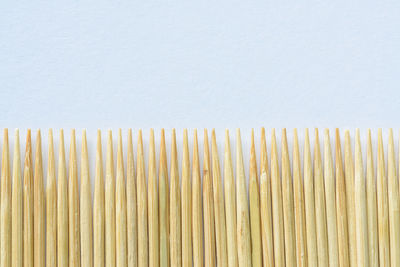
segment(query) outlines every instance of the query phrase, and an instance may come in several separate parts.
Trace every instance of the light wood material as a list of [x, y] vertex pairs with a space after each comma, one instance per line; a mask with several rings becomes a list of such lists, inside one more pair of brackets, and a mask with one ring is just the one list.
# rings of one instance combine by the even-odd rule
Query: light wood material
[[260, 205], [259, 184], [257, 170], [256, 154], [255, 150], [254, 137], [254, 129], [252, 129], [251, 140], [250, 164], [249, 181], [249, 191], [250, 213], [250, 225], [251, 233], [252, 255], [252, 267], [262, 267], [262, 247], [261, 224]]
[[80, 225], [81, 233], [81, 254], [82, 266], [85, 266], [89, 267], [93, 266], [93, 238], [92, 207], [92, 198], [91, 187], [92, 189], [89, 173], [89, 167], [88, 154], [86, 132], [87, 131], [83, 130], [82, 135], [81, 167], [81, 199], [80, 203], [81, 219]]
[[11, 265], [11, 216], [12, 218], [11, 211], [11, 177], [10, 172], [8, 134], [8, 129], [4, 129], [3, 135], [3, 144], [1, 176], [1, 208], [0, 215], [1, 213], [0, 222], [0, 244], [1, 248], [0, 259], [0, 265], [6, 267], [12, 266]]
[[367, 216], [366, 197], [365, 178], [363, 168], [363, 164], [361, 146], [359, 129], [356, 130], [355, 147], [355, 200], [356, 222], [357, 253], [357, 266], [369, 266], [368, 245], [368, 235]]
[[318, 264], [317, 234], [316, 231], [315, 205], [314, 196], [314, 183], [312, 165], [311, 156], [311, 152], [309, 138], [309, 133], [307, 128], [305, 134], [304, 140], [305, 144], [304, 145], [304, 191], [306, 223], [307, 235], [307, 247], [309, 266], [317, 266]]
[[367, 151], [367, 163], [366, 176], [367, 184], [366, 182], [367, 190], [367, 205], [368, 227], [369, 255], [369, 263], [371, 267], [375, 267], [379, 266], [379, 260], [378, 237], [377, 196], [377, 189], [376, 184], [374, 164], [372, 143], [371, 138], [371, 130], [368, 130]]
[[137, 160], [137, 193], [138, 215], [138, 266], [143, 267], [148, 266], [148, 228], [148, 219], [147, 192], [145, 172], [145, 167], [143, 145], [142, 136], [142, 132], [143, 131], [139, 130], [138, 135]]
[[205, 267], [211, 267], [215, 266], [215, 230], [214, 225], [213, 192], [211, 176], [211, 167], [210, 162], [209, 147], [207, 130], [205, 128], [204, 133], [204, 143], [203, 176], [203, 205], [204, 227], [204, 239]]
[[377, 190], [378, 222], [379, 252], [379, 256], [380, 266], [390, 266], [390, 260], [389, 227], [389, 215], [388, 192], [388, 183], [385, 169], [384, 152], [382, 136], [382, 131], [380, 128], [378, 131], [378, 138], [377, 161]]
[[399, 184], [397, 175], [395, 155], [394, 146], [393, 133], [392, 129], [389, 129], [388, 152], [388, 168], [387, 170], [388, 174], [388, 189], [389, 211], [389, 222], [390, 244], [390, 252], [391, 266], [400, 266], [400, 227], [399, 229], [400, 221], [400, 207], [399, 188]]
[[102, 151], [101, 136], [101, 132], [99, 129], [97, 132], [96, 156], [95, 165], [95, 174], [94, 197], [93, 223], [94, 227], [93, 231], [94, 235], [93, 237], [94, 257], [94, 266], [103, 267], [105, 266], [105, 201], [105, 193], [103, 171], [103, 162]]
[[[307, 244], [306, 241], [306, 223], [305, 214], [303, 180], [302, 176], [301, 159], [299, 147], [297, 129], [294, 129], [293, 146], [293, 178], [294, 200], [295, 213], [296, 231], [296, 246], [297, 266], [302, 267], [308, 266]], [[262, 141], [265, 147], [265, 136]], [[273, 266], [270, 263], [269, 266]]]
[[326, 213], [325, 192], [323, 176], [323, 171], [319, 140], [318, 129], [315, 129], [314, 159], [314, 178], [315, 188], [315, 209], [317, 233], [317, 237], [318, 257], [319, 266], [328, 266], [329, 263], [327, 227]]
[[45, 203], [45, 198], [43, 178], [42, 156], [41, 143], [41, 134], [39, 129], [37, 133], [36, 144], [35, 163], [34, 186], [34, 267], [45, 267]]
[[329, 266], [334, 267], [339, 267], [339, 262], [338, 239], [336, 208], [336, 194], [335, 183], [334, 168], [332, 156], [332, 152], [330, 140], [329, 130], [325, 128], [324, 135], [324, 177], [325, 187], [326, 205], [327, 227], [328, 244], [329, 256]]
[[[193, 241], [193, 267], [202, 267], [204, 262], [203, 257], [204, 257], [203, 248], [203, 233], [202, 198], [202, 190], [200, 170], [200, 164], [198, 148], [198, 142], [197, 131], [195, 128], [193, 139], [193, 155], [192, 164], [193, 164], [192, 171], [192, 219]], [[236, 243], [236, 237], [235, 240]]]
[[182, 168], [182, 266], [187, 267], [192, 267], [192, 221], [191, 223], [192, 215], [191, 194], [190, 161], [189, 150], [187, 130], [185, 129], [183, 133], [183, 145]]
[[171, 266], [178, 267], [182, 266], [182, 244], [181, 221], [181, 198], [179, 176], [179, 172], [177, 154], [177, 150], [175, 129], [172, 130], [171, 151], [171, 166], [170, 173], [171, 171], [170, 194], [170, 244], [171, 262]]
[[[68, 211], [68, 185], [66, 167], [65, 156], [64, 133], [62, 129], [60, 130], [59, 145], [58, 172], [57, 205], [57, 260], [58, 266], [63, 267], [68, 267], [69, 265], [68, 260], [69, 262], [68, 253], [69, 247], [68, 240], [69, 236]], [[26, 170], [27, 175], [29, 170]], [[25, 245], [26, 247], [26, 240]]]
[[229, 136], [229, 132], [227, 129], [225, 132], [225, 140], [224, 163], [224, 184], [225, 204], [226, 218], [227, 240], [228, 266], [237, 267], [238, 265], [237, 235], [236, 233], [237, 229], [236, 218], [237, 220], [236, 211], [236, 197], [235, 182], [232, 164], [231, 152]]
[[[80, 215], [79, 194], [78, 183], [77, 166], [76, 145], [75, 130], [72, 130], [71, 135], [70, 151], [69, 166], [69, 182], [68, 186], [69, 204], [69, 267], [79, 267], [81, 263], [80, 258]], [[35, 260], [36, 258], [36, 252], [35, 254]]]
[[[50, 128], [48, 135], [48, 158], [47, 175], [46, 198], [46, 266], [50, 267], [57, 266], [57, 195], [56, 172], [55, 161], [53, 139], [53, 134]], [[90, 227], [90, 232], [92, 229]]]
[[275, 133], [275, 129], [272, 129], [271, 136], [271, 184], [272, 198], [273, 230], [274, 250], [275, 266], [285, 266], [285, 247], [283, 219], [282, 194], [280, 173], [279, 171], [278, 154]]
[[23, 205], [23, 190], [21, 172], [20, 146], [19, 139], [19, 130], [16, 128], [15, 133], [14, 149], [13, 170], [13, 175], [12, 198], [12, 217], [11, 221], [12, 229], [11, 266], [19, 267], [23, 266]]
[[163, 128], [161, 131], [160, 153], [159, 164], [159, 215], [160, 247], [160, 267], [170, 267], [169, 240], [169, 190], [168, 171], [166, 150], [165, 139], [165, 133]]
[[339, 260], [340, 266], [350, 266], [349, 256], [348, 237], [347, 213], [346, 190], [346, 186], [343, 169], [342, 154], [341, 149], [340, 134], [338, 129], [336, 129], [335, 138], [335, 168], [337, 188], [336, 191], [337, 215], [338, 242], [339, 256]]
[[159, 267], [159, 229], [158, 206], [157, 178], [156, 164], [155, 147], [154, 135], [154, 131], [152, 128], [150, 131], [149, 154], [148, 177], [148, 216], [149, 218], [148, 222], [149, 234], [149, 266], [154, 267]]

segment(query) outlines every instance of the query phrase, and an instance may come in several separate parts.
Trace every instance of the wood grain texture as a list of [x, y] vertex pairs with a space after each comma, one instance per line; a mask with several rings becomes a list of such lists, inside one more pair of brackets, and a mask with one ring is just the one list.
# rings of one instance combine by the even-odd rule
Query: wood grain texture
[[12, 227], [11, 262], [11, 266], [22, 267], [23, 265], [23, 200], [23, 189], [21, 171], [20, 147], [19, 138], [19, 131], [17, 128], [15, 131], [14, 152], [13, 167], [13, 171], [12, 202], [12, 214], [11, 223]]
[[187, 129], [184, 129], [183, 135], [182, 162], [182, 200], [181, 204], [182, 212], [182, 266], [187, 267], [193, 267], [192, 256], [192, 218], [191, 181], [190, 161], [188, 139]]
[[160, 244], [159, 242], [160, 250], [160, 267], [169, 267], [170, 265], [169, 235], [169, 190], [168, 171], [165, 138], [165, 133], [163, 128], [161, 131], [160, 153], [159, 166], [159, 218]]
[[11, 266], [11, 216], [11, 196], [12, 192], [11, 183], [9, 151], [8, 134], [8, 129], [4, 129], [3, 136], [3, 146], [1, 170], [1, 199], [0, 236], [0, 245], [1, 249], [0, 254], [0, 265], [6, 267]]

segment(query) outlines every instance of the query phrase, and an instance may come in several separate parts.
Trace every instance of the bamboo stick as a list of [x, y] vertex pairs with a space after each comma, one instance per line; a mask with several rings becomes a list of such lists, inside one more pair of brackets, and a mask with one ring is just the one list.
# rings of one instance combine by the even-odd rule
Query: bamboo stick
[[236, 217], [236, 194], [234, 177], [232, 164], [230, 144], [229, 136], [229, 132], [227, 129], [225, 132], [225, 141], [224, 164], [224, 186], [225, 198], [226, 218], [227, 240], [228, 266], [238, 267], [237, 241], [236, 228], [237, 230]]
[[124, 170], [122, 136], [121, 129], [119, 129], [118, 134], [117, 164], [116, 179], [116, 217], [116, 267], [123, 267], [127, 266], [127, 221], [126, 198], [126, 191], [124, 174]]
[[354, 194], [354, 166], [352, 153], [351, 148], [351, 144], [350, 135], [348, 129], [345, 132], [344, 157], [345, 157], [344, 161], [345, 177], [346, 188], [347, 212], [348, 225], [349, 245], [350, 266], [357, 266], [356, 229], [355, 207]]
[[250, 213], [251, 242], [252, 246], [252, 267], [262, 267], [262, 251], [261, 228], [260, 201], [259, 190], [259, 183], [257, 175], [257, 167], [255, 147], [254, 140], [254, 129], [252, 129], [251, 138], [251, 152], [250, 161], [249, 184], [249, 191]]
[[47, 178], [46, 199], [46, 266], [50, 267], [53, 266], [57, 266], [57, 195], [56, 174], [53, 139], [53, 134], [50, 128], [48, 138], [49, 138]]
[[356, 222], [357, 251], [357, 266], [369, 266], [368, 245], [368, 235], [367, 216], [366, 197], [365, 184], [365, 180], [363, 168], [363, 164], [361, 146], [360, 138], [359, 129], [356, 130], [355, 147], [355, 200]]
[[237, 203], [237, 228], [238, 250], [238, 261], [240, 267], [247, 267], [251, 266], [252, 262], [251, 255], [251, 240], [249, 211], [249, 207], [247, 193], [246, 179], [245, 175], [243, 158], [241, 136], [240, 129], [236, 129], [236, 171]]
[[115, 266], [116, 262], [116, 240], [115, 233], [116, 229], [115, 214], [115, 188], [114, 167], [113, 150], [112, 131], [108, 129], [108, 132], [106, 161], [105, 191], [105, 254], [105, 266], [108, 267]]
[[213, 192], [211, 176], [211, 167], [210, 162], [209, 147], [207, 130], [205, 128], [204, 133], [204, 144], [203, 177], [203, 205], [204, 227], [204, 239], [205, 261], [205, 267], [211, 267], [215, 266], [215, 232], [214, 223], [213, 196]]
[[11, 207], [11, 181], [9, 165], [9, 154], [8, 133], [8, 129], [4, 129], [3, 150], [2, 158], [1, 179], [1, 207], [0, 230], [0, 244], [1, 248], [0, 265], [6, 267], [11, 266]]
[[41, 134], [39, 129], [37, 133], [36, 146], [35, 163], [34, 186], [34, 266], [45, 266], [45, 204], [45, 200], [43, 178], [42, 156], [41, 145]]
[[[70, 153], [69, 166], [69, 182], [68, 186], [69, 202], [69, 267], [79, 267], [81, 262], [80, 261], [80, 220], [79, 197], [78, 180], [77, 169], [76, 146], [75, 130], [73, 129], [71, 133]], [[36, 252], [35, 254], [35, 260], [36, 258]]]
[[328, 266], [329, 262], [327, 232], [327, 225], [325, 204], [325, 195], [323, 175], [322, 159], [321, 158], [319, 139], [318, 129], [316, 127], [315, 132], [314, 159], [314, 172], [315, 194], [315, 200], [317, 235], [318, 257], [319, 266]]
[[296, 248], [295, 225], [294, 211], [293, 190], [292, 179], [291, 175], [289, 155], [287, 142], [286, 129], [282, 129], [282, 156], [281, 160], [282, 168], [282, 187], [283, 207], [284, 221], [285, 243], [285, 248], [286, 262], [287, 266], [296, 266]]
[[99, 267], [105, 267], [105, 209], [104, 205], [105, 203], [105, 199], [103, 171], [102, 149], [101, 138], [101, 132], [99, 129], [97, 132], [96, 159], [95, 168], [95, 179], [94, 198], [93, 202], [94, 206], [93, 215], [93, 223], [94, 227], [93, 231], [94, 235], [93, 237], [94, 257], [94, 266]]
[[63, 267], [68, 267], [68, 253], [69, 248], [68, 239], [69, 235], [68, 212], [68, 184], [66, 170], [65, 156], [64, 135], [62, 128], [60, 131], [59, 151], [58, 168], [58, 176], [57, 209], [57, 260], [58, 266]]
[[376, 186], [374, 165], [372, 144], [371, 139], [371, 130], [368, 130], [367, 153], [367, 167], [366, 171], [367, 183], [367, 205], [368, 227], [369, 255], [369, 264], [371, 267], [375, 267], [379, 266], [379, 260], [378, 237], [377, 198], [377, 191]]
[[143, 267], [148, 266], [148, 229], [147, 196], [144, 156], [143, 148], [142, 133], [139, 129], [138, 136], [137, 159], [137, 193], [138, 215], [138, 266]]
[[191, 196], [190, 166], [189, 149], [187, 131], [186, 128], [183, 133], [183, 147], [182, 170], [182, 266], [187, 267], [193, 267], [192, 258], [192, 230], [191, 219], [192, 215]]
[[159, 220], [160, 242], [160, 267], [170, 267], [169, 242], [169, 190], [168, 173], [167, 160], [164, 128], [161, 131], [160, 153], [159, 166]]
[[86, 131], [84, 130], [82, 134], [82, 141], [81, 164], [81, 195], [80, 193], [81, 200], [80, 204], [81, 218], [80, 226], [81, 232], [81, 249], [82, 266], [86, 266], [89, 267], [93, 266], [93, 245], [92, 247], [93, 238], [92, 207], [92, 200], [91, 185], [89, 173], [89, 168], [88, 155], [87, 144]]
[[399, 229], [400, 221], [400, 207], [399, 188], [399, 184], [397, 176], [395, 154], [394, 148], [393, 131], [392, 129], [389, 129], [388, 154], [388, 189], [389, 211], [389, 218], [390, 246], [391, 266], [400, 266], [400, 227]]
[[[193, 267], [203, 267], [203, 234], [202, 201], [202, 197], [201, 192], [202, 188], [201, 183], [200, 166], [199, 159], [198, 144], [197, 131], [195, 128], [194, 132], [193, 143], [193, 152], [192, 185], [192, 219], [193, 241]], [[236, 237], [235, 240], [236, 243]]]
[[379, 243], [379, 256], [380, 266], [389, 266], [390, 264], [389, 224], [388, 189], [388, 182], [386, 176], [384, 156], [384, 152], [382, 136], [382, 131], [380, 128], [378, 131], [378, 140], [377, 163], [377, 186], [378, 220], [378, 225], [379, 233], [378, 231]]
[[154, 132], [152, 128], [150, 131], [149, 160], [148, 171], [148, 211], [149, 219], [148, 223], [149, 231], [149, 266], [155, 267], [159, 266], [159, 241], [158, 208], [158, 200], [157, 183], [156, 160], [155, 155]]
[[314, 185], [312, 169], [311, 152], [309, 138], [309, 133], [307, 128], [305, 132], [304, 159], [304, 191], [306, 223], [307, 235], [307, 247], [309, 266], [318, 266], [317, 238], [316, 229], [315, 207], [314, 194]]
[[25, 153], [24, 168], [23, 173], [24, 179], [23, 184], [24, 182], [24, 217], [23, 215], [24, 223], [24, 227], [23, 231], [24, 237], [24, 243], [23, 247], [24, 251], [24, 258], [23, 262], [25, 267], [33, 267], [33, 233], [34, 229], [33, 224], [33, 179], [32, 156], [31, 135], [31, 131], [29, 128], [27, 132]]
[[13, 175], [12, 198], [12, 217], [11, 221], [12, 229], [12, 247], [11, 251], [12, 255], [11, 261], [11, 265], [17, 267], [23, 267], [23, 191], [21, 175], [20, 145], [19, 140], [19, 131], [17, 128], [15, 131], [14, 158], [13, 161]]
[[272, 129], [271, 138], [271, 182], [272, 200], [273, 228], [274, 252], [275, 266], [285, 266], [285, 247], [283, 219], [282, 195], [281, 182], [279, 170], [278, 155], [275, 133], [275, 129]]
[[338, 238], [339, 260], [340, 266], [350, 266], [349, 255], [348, 238], [347, 219], [346, 186], [343, 169], [342, 156], [340, 138], [339, 130], [336, 128], [335, 156], [335, 163], [336, 175], [337, 189], [336, 193], [337, 211], [337, 222]]
[[[298, 139], [297, 129], [294, 129], [293, 150], [293, 175], [294, 197], [295, 211], [296, 233], [296, 246], [297, 266], [301, 267], [301, 266], [305, 267], [308, 266], [307, 248], [306, 239], [306, 223], [305, 216], [304, 197], [303, 180], [301, 172], [301, 166], [299, 146]], [[265, 147], [265, 136], [262, 141]]]
[[212, 135], [212, 158], [213, 190], [214, 196], [215, 230], [216, 242], [217, 258], [217, 262], [218, 266], [227, 266], [227, 260], [226, 227], [225, 212], [223, 195], [221, 183], [221, 179], [219, 161], [218, 153], [215, 134], [215, 130], [213, 128]]
[[325, 188], [326, 204], [327, 226], [328, 243], [329, 255], [329, 266], [334, 267], [339, 267], [338, 242], [337, 237], [338, 233], [337, 228], [336, 203], [335, 197], [336, 199], [335, 181], [334, 170], [330, 140], [329, 131], [328, 129], [325, 129], [324, 138], [324, 170]]
[[170, 188], [171, 192], [170, 197], [170, 240], [171, 266], [181, 267], [182, 263], [182, 246], [181, 219], [181, 209], [179, 177], [176, 140], [175, 129], [172, 130], [171, 153], [171, 183]]

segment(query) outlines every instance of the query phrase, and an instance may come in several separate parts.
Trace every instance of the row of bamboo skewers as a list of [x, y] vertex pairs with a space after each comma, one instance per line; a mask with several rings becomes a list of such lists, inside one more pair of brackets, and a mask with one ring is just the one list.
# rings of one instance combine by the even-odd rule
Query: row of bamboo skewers
[[112, 132], [108, 131], [105, 174], [103, 168], [101, 133], [97, 133], [97, 148], [95, 164], [93, 204], [86, 135], [83, 130], [79, 187], [75, 131], [72, 130], [67, 173], [63, 130], [59, 135], [59, 151], [57, 172], [52, 130], [48, 136], [48, 157], [46, 186], [44, 180], [40, 130], [36, 138], [35, 163], [32, 159], [31, 130], [27, 131], [25, 157], [22, 171], [18, 129], [15, 133], [13, 164], [10, 170], [8, 132], [6, 128], [4, 135], [1, 170], [0, 266], [217, 266], [400, 266], [400, 199], [392, 129], [389, 132], [386, 169], [381, 129], [378, 131], [377, 166], [375, 173], [371, 134], [368, 130], [366, 168], [364, 172], [359, 130], [355, 134], [354, 158], [349, 130], [345, 132], [343, 160], [339, 130], [337, 130], [333, 158], [328, 129], [324, 131], [323, 158], [317, 128], [315, 132], [313, 159], [308, 130], [305, 132], [303, 157], [300, 153], [297, 129], [293, 133], [292, 161], [290, 161], [286, 130], [282, 130], [280, 162], [275, 134], [275, 129], [271, 131], [270, 155], [268, 155], [265, 129], [261, 131], [260, 159], [258, 169], [254, 136], [252, 131], [248, 189], [240, 132], [236, 131], [236, 168], [232, 162], [229, 132], [225, 132], [225, 146], [222, 169], [220, 165], [216, 136], [212, 130], [210, 151], [207, 129], [203, 132], [203, 166], [201, 171], [197, 132], [194, 130], [192, 158], [189, 153], [188, 132], [183, 131], [182, 164], [179, 170], [175, 130], [172, 131], [169, 172], [164, 130], [161, 131], [159, 160], [157, 167], [154, 131], [150, 130], [148, 168], [146, 174], [142, 135], [138, 131], [137, 152], [134, 160], [132, 130], [128, 130], [126, 169], [124, 163], [121, 129], [118, 133], [116, 169], [114, 165]]

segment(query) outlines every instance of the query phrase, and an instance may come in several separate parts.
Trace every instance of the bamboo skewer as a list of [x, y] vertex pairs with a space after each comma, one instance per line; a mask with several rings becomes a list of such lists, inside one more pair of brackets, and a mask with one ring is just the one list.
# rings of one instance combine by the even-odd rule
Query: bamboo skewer
[[380, 266], [390, 266], [390, 255], [389, 232], [389, 224], [388, 189], [388, 183], [386, 177], [385, 165], [384, 158], [384, 152], [382, 136], [382, 131], [380, 128], [378, 131], [378, 139], [377, 162], [377, 194], [378, 218], [379, 256]]
[[237, 227], [236, 220], [236, 194], [234, 177], [232, 164], [229, 134], [228, 130], [226, 130], [225, 135], [225, 141], [224, 164], [224, 184], [225, 200], [226, 218], [227, 240], [228, 266], [238, 267], [237, 242], [237, 238], [236, 231]]
[[357, 253], [357, 266], [369, 266], [368, 245], [368, 233], [367, 218], [366, 195], [365, 180], [363, 168], [363, 164], [361, 146], [360, 138], [359, 129], [356, 130], [355, 147], [355, 200], [356, 222]]
[[316, 217], [317, 235], [318, 257], [319, 266], [328, 266], [329, 262], [327, 232], [327, 226], [325, 204], [325, 195], [323, 175], [322, 159], [321, 158], [319, 139], [318, 129], [315, 129], [315, 134], [314, 157], [314, 172], [315, 194], [315, 203]]
[[169, 190], [168, 173], [167, 160], [164, 128], [161, 131], [160, 153], [159, 166], [159, 223], [160, 239], [159, 243], [160, 247], [160, 267], [170, 267], [169, 242]]
[[[305, 217], [304, 196], [303, 181], [301, 173], [301, 167], [299, 145], [298, 140], [297, 129], [294, 129], [293, 150], [293, 175], [294, 197], [295, 211], [296, 233], [296, 246], [297, 266], [302, 267], [308, 266], [307, 248], [306, 237], [306, 221]], [[265, 147], [265, 136], [262, 142]], [[268, 265], [272, 267], [272, 264]]]
[[[193, 267], [203, 267], [203, 233], [202, 208], [201, 181], [200, 168], [198, 146], [197, 130], [195, 128], [194, 132], [193, 147], [193, 152], [192, 185], [192, 219], [193, 241]], [[236, 237], [235, 240], [236, 243]]]
[[262, 251], [261, 228], [260, 201], [259, 190], [259, 183], [257, 175], [257, 168], [255, 148], [254, 139], [254, 130], [252, 130], [251, 139], [251, 149], [250, 164], [249, 183], [250, 217], [250, 221], [252, 252], [252, 266], [257, 267], [262, 267]]
[[374, 267], [379, 266], [378, 241], [378, 233], [377, 210], [377, 191], [376, 186], [374, 165], [372, 144], [371, 139], [371, 130], [368, 130], [367, 153], [367, 167], [366, 171], [367, 183], [367, 200], [368, 230], [369, 252], [369, 265]]
[[69, 182], [68, 186], [69, 204], [69, 267], [79, 267], [81, 263], [80, 260], [80, 223], [79, 194], [78, 183], [77, 166], [76, 149], [76, 145], [75, 130], [72, 130], [71, 135], [70, 151], [69, 168]]
[[116, 228], [115, 215], [115, 192], [114, 169], [113, 149], [112, 134], [111, 130], [108, 130], [107, 148], [106, 165], [105, 188], [105, 262], [105, 266], [108, 267], [115, 266], [116, 262], [116, 241], [115, 232]]
[[55, 161], [53, 139], [53, 134], [51, 129], [49, 130], [48, 167], [47, 176], [46, 199], [46, 266], [50, 267], [53, 266], [57, 266], [57, 193], [56, 176]]
[[217, 262], [218, 266], [227, 266], [227, 262], [226, 225], [225, 214], [224, 201], [221, 183], [219, 160], [217, 147], [215, 133], [215, 129], [212, 132], [212, 174], [214, 199], [215, 227], [216, 244], [217, 256]]
[[[57, 207], [57, 260], [58, 266], [63, 267], [68, 267], [68, 252], [69, 248], [68, 239], [69, 235], [68, 212], [68, 186], [66, 170], [65, 155], [64, 136], [62, 128], [60, 131], [59, 157], [58, 164], [58, 172]], [[27, 169], [27, 174], [29, 172]], [[26, 240], [25, 243], [26, 246]]]
[[340, 130], [336, 129], [335, 160], [336, 178], [337, 188], [336, 192], [337, 212], [337, 220], [338, 238], [339, 260], [340, 266], [350, 266], [349, 257], [348, 237], [347, 220], [346, 186], [344, 176], [343, 168], [341, 147], [339, 131]]
[[35, 168], [34, 181], [34, 263], [35, 267], [38, 266], [45, 266], [45, 204], [45, 200], [43, 178], [42, 156], [41, 145], [41, 135], [40, 130], [38, 130], [36, 142]]
[[273, 227], [274, 253], [275, 263], [276, 266], [285, 266], [285, 246], [283, 222], [283, 218], [282, 195], [281, 182], [279, 170], [278, 155], [275, 133], [275, 129], [272, 129], [271, 146], [271, 187], [272, 195]]
[[215, 267], [215, 234], [214, 223], [213, 196], [213, 192], [211, 176], [211, 169], [210, 160], [208, 138], [207, 131], [205, 128], [204, 133], [204, 142], [203, 179], [203, 205], [204, 227], [204, 240], [205, 262], [205, 267]]
[[19, 131], [18, 128], [15, 132], [14, 157], [13, 162], [13, 176], [12, 199], [12, 220], [11, 218], [12, 231], [11, 266], [19, 267], [23, 267], [23, 191], [21, 175], [20, 145], [19, 140]]
[[400, 223], [400, 207], [399, 188], [399, 184], [397, 176], [394, 146], [393, 133], [392, 129], [389, 129], [388, 155], [388, 189], [389, 211], [389, 221], [390, 243], [390, 252], [391, 266], [400, 266], [400, 231], [399, 227]]
[[283, 204], [284, 224], [285, 240], [285, 244], [286, 266], [296, 266], [296, 248], [295, 225], [294, 211], [293, 194], [293, 188], [292, 181], [288, 148], [287, 141], [286, 133], [286, 129], [282, 129], [282, 157], [281, 161], [282, 167], [282, 192]]
[[9, 154], [8, 133], [8, 129], [4, 129], [3, 150], [2, 158], [1, 179], [1, 207], [0, 230], [0, 241], [1, 251], [0, 262], [1, 266], [7, 267], [11, 266], [11, 207], [11, 181], [9, 165]]
[[105, 206], [104, 208], [105, 200], [104, 184], [103, 171], [102, 148], [101, 141], [101, 133], [99, 129], [97, 132], [96, 161], [95, 166], [95, 179], [94, 198], [93, 202], [94, 206], [93, 215], [93, 231], [94, 235], [93, 238], [94, 258], [93, 262], [95, 267], [104, 267], [105, 263]]
[[179, 177], [179, 172], [177, 155], [177, 151], [175, 129], [172, 130], [171, 153], [171, 165], [170, 198], [169, 205], [170, 203], [170, 244], [171, 262], [171, 266], [181, 267], [182, 263], [182, 246], [181, 219], [181, 209]]
[[148, 266], [148, 231], [147, 194], [145, 172], [145, 168], [143, 147], [142, 134], [141, 130], [139, 130], [138, 135], [137, 160], [137, 194], [138, 216], [138, 266], [141, 267]]
[[304, 159], [304, 188], [305, 210], [306, 219], [307, 239], [307, 250], [308, 256], [309, 266], [317, 266], [318, 264], [317, 238], [316, 229], [315, 207], [314, 194], [314, 185], [312, 169], [311, 152], [309, 138], [309, 133], [307, 128], [305, 132]]
[[80, 225], [81, 233], [81, 254], [82, 266], [86, 266], [90, 267], [93, 266], [93, 248], [92, 244], [93, 238], [92, 207], [92, 202], [91, 185], [89, 173], [89, 169], [88, 154], [87, 146], [86, 131], [84, 130], [82, 134], [82, 141], [81, 164], [81, 199], [80, 203], [81, 219]]
[[24, 166], [23, 174], [24, 178], [24, 215], [23, 217], [24, 221], [24, 227], [23, 231], [24, 235], [24, 243], [23, 247], [24, 251], [24, 258], [23, 262], [25, 267], [33, 267], [33, 233], [34, 229], [33, 224], [33, 179], [32, 156], [31, 135], [31, 131], [29, 128], [27, 132]]
[[251, 266], [252, 262], [251, 255], [251, 239], [250, 228], [249, 207], [247, 195], [247, 190], [243, 159], [242, 146], [240, 130], [238, 128], [236, 131], [236, 176], [237, 199], [236, 197], [237, 205], [237, 228], [238, 250], [238, 261], [240, 267], [247, 267]]
[[182, 266], [187, 267], [192, 267], [192, 226], [191, 219], [192, 215], [191, 196], [190, 166], [189, 149], [187, 132], [186, 128], [183, 133], [183, 147], [182, 170]]
[[115, 192], [116, 199], [116, 230], [116, 267], [123, 267], [127, 266], [127, 221], [126, 198], [126, 191], [124, 173], [122, 140], [122, 136], [121, 129], [119, 129], [118, 134], [117, 164], [116, 179], [116, 194]]
[[337, 227], [336, 204], [335, 196], [336, 198], [335, 181], [334, 170], [330, 140], [329, 131], [328, 129], [325, 129], [324, 138], [324, 169], [325, 187], [326, 205], [327, 227], [328, 244], [329, 254], [329, 266], [335, 267], [339, 267], [339, 261], [337, 236], [338, 234]]
[[152, 128], [150, 131], [149, 160], [148, 173], [148, 213], [149, 219], [148, 223], [149, 231], [149, 266], [155, 267], [159, 266], [159, 243], [158, 206], [157, 178], [156, 167], [155, 149], [154, 138], [154, 132]]

